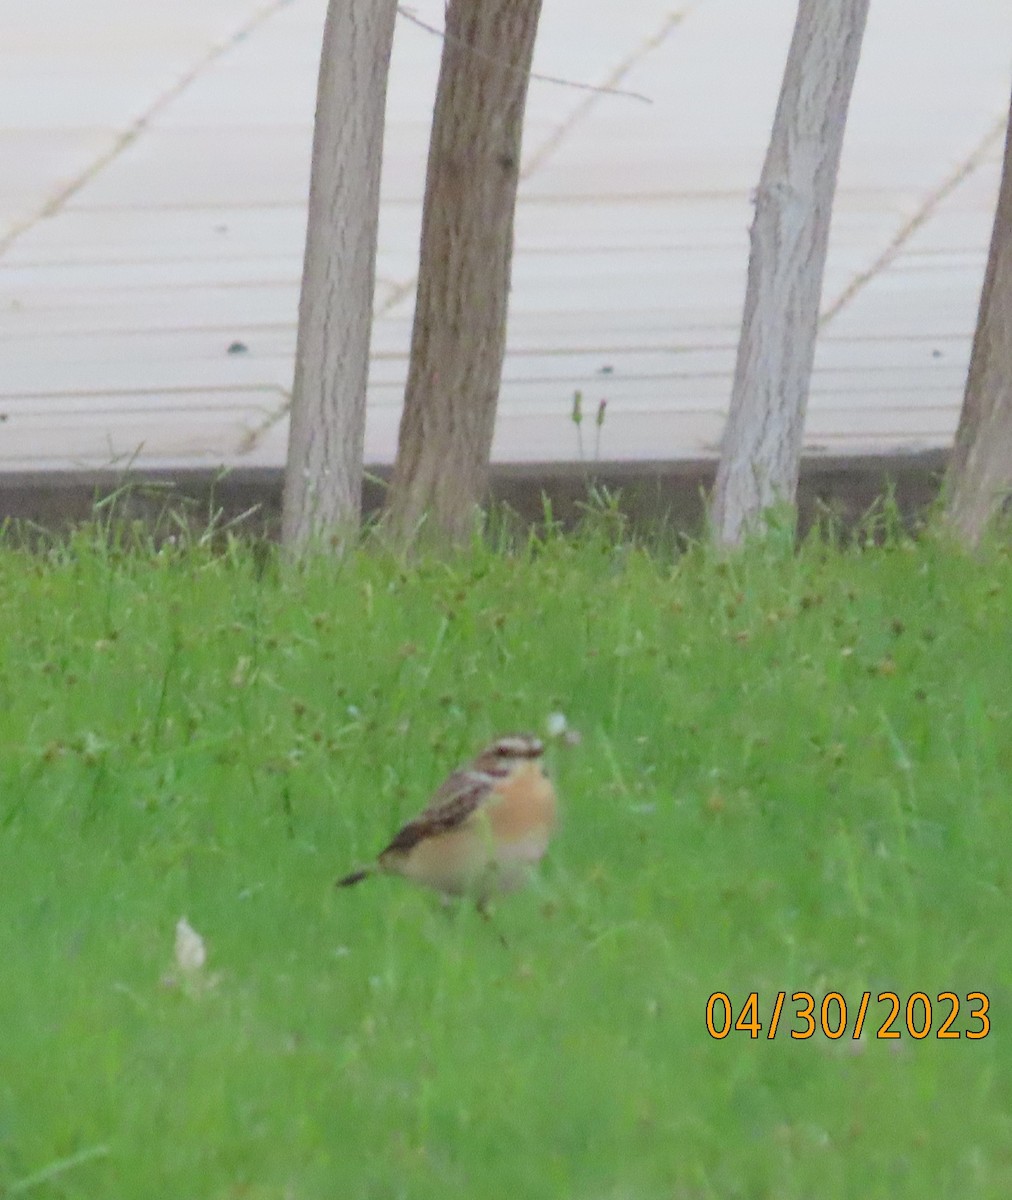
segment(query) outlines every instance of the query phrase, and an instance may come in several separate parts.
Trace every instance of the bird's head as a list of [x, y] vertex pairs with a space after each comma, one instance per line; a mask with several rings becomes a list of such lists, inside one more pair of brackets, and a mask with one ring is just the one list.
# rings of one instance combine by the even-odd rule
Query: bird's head
[[529, 734], [511, 734], [499, 738], [484, 749], [475, 759], [474, 766], [477, 770], [494, 775], [506, 775], [525, 762], [536, 761], [544, 754], [544, 744], [536, 737]]

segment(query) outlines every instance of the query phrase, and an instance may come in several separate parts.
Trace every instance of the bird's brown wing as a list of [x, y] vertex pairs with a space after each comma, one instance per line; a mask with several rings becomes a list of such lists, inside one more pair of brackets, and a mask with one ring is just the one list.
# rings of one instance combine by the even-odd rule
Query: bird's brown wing
[[421, 814], [404, 825], [381, 853], [380, 858], [390, 853], [406, 853], [422, 840], [457, 828], [473, 814], [491, 793], [493, 781], [470, 770], [460, 770], [450, 775], [434, 794], [428, 806]]

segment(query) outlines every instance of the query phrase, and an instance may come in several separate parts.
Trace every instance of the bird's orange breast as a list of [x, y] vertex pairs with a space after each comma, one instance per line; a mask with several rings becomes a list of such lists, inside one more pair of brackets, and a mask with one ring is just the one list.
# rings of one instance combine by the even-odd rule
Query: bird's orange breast
[[525, 840], [535, 833], [543, 832], [547, 841], [557, 821], [557, 809], [555, 793], [550, 781], [537, 763], [527, 763], [517, 769], [493, 789], [493, 796], [483, 810], [495, 842], [506, 843]]

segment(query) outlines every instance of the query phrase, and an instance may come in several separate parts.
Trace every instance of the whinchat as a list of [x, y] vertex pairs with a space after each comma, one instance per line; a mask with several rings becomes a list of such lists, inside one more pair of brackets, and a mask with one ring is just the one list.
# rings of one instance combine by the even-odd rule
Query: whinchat
[[402, 827], [372, 865], [337, 880], [337, 886], [351, 886], [376, 873], [396, 874], [447, 895], [469, 895], [482, 907], [493, 894], [515, 890], [525, 882], [533, 866], [543, 858], [556, 823], [557, 809], [555, 792], [539, 761], [545, 751], [542, 742], [532, 735], [514, 735], [501, 737], [479, 753], [468, 765], [453, 772], [436, 791], [424, 811]]

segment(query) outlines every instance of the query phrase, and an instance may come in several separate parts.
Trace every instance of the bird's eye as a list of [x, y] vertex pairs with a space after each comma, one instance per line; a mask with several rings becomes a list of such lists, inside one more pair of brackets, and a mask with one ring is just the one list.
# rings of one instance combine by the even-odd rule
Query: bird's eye
[[511, 752], [508, 746], [501, 744], [496, 746], [496, 754], [501, 757], [505, 757], [509, 756]]

